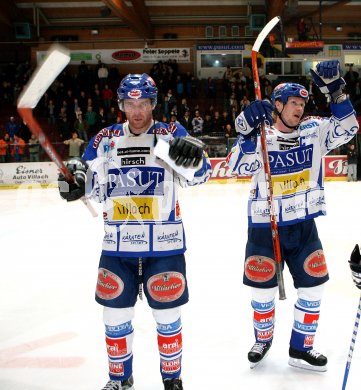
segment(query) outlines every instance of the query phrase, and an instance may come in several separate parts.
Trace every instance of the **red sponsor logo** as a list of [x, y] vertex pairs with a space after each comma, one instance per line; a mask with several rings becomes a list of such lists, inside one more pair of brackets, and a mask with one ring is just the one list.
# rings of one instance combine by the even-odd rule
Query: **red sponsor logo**
[[179, 358], [172, 360], [161, 360], [161, 371], [167, 373], [172, 373], [176, 372], [180, 370], [181, 363]]
[[183, 293], [185, 289], [185, 278], [181, 273], [177, 272], [170, 272], [164, 273], [157, 274], [153, 276], [148, 280], [147, 284], [147, 288], [150, 294], [153, 299], [159, 302], [170, 302], [174, 301], [180, 297]]
[[124, 284], [122, 280], [118, 276], [111, 272], [103, 268], [99, 268], [98, 273], [98, 277], [96, 291], [96, 295], [102, 299], [108, 300], [113, 299], [119, 296], [123, 292], [124, 288]]
[[142, 94], [140, 90], [136, 89], [132, 89], [129, 93], [128, 91], [128, 96], [131, 98], [136, 99], [140, 98]]
[[107, 137], [110, 138], [114, 136], [119, 137], [121, 133], [120, 130], [113, 130], [107, 129], [105, 128], [98, 132], [93, 142], [93, 148], [97, 148], [103, 137]]
[[123, 376], [124, 374], [124, 367], [123, 363], [117, 363], [109, 362], [109, 370], [112, 375], [119, 376]]
[[326, 276], [328, 272], [326, 262], [323, 251], [321, 249], [310, 254], [306, 259], [304, 263], [304, 268], [305, 272], [311, 276], [316, 277], [322, 277]]
[[159, 352], [163, 354], [170, 355], [180, 352], [182, 348], [182, 335], [183, 334], [179, 333], [178, 334], [167, 337], [160, 335], [158, 335], [158, 342]]
[[302, 89], [301, 88], [300, 93], [301, 96], [306, 98], [307, 96], [308, 98], [308, 91], [306, 89]]
[[254, 319], [255, 321], [264, 323], [267, 322], [272, 322], [274, 318], [275, 310], [274, 308], [272, 311], [265, 313], [261, 313], [254, 311]]
[[273, 259], [267, 257], [261, 256], [251, 256], [246, 259], [245, 266], [245, 273], [247, 278], [255, 282], [265, 282], [270, 280], [274, 277], [275, 273], [275, 263]]
[[340, 155], [336, 156], [328, 156], [324, 157], [325, 172], [325, 176], [328, 177], [346, 177], [347, 175], [347, 156]]
[[223, 179], [234, 178], [238, 176], [234, 174], [233, 174], [231, 170], [227, 164], [227, 161], [224, 159], [210, 159], [211, 163], [212, 169], [211, 179]]
[[122, 50], [112, 53], [112, 57], [114, 60], [121, 61], [130, 61], [135, 60], [141, 57], [141, 53], [133, 50]]
[[175, 206], [176, 216], [177, 218], [181, 216], [180, 206], [178, 201], [176, 201], [176, 208]]
[[108, 355], [112, 357], [118, 357], [123, 356], [127, 354], [127, 346], [126, 337], [120, 338], [115, 338], [106, 337], [106, 341], [107, 351]]
[[322, 49], [324, 46], [324, 42], [322, 41], [295, 41], [291, 42], [286, 42], [286, 48], [315, 48]]
[[170, 123], [168, 127], [168, 133], [173, 134], [177, 129], [177, 125], [174, 123]]
[[270, 340], [273, 336], [273, 330], [268, 330], [270, 331], [257, 331], [257, 339], [261, 341], [265, 341]]
[[304, 347], [308, 347], [313, 346], [314, 342], [314, 335], [310, 336], [311, 335], [307, 336], [306, 336], [304, 340]]
[[304, 323], [307, 324], [317, 324], [319, 319], [319, 314], [312, 314], [306, 313], [304, 316]]

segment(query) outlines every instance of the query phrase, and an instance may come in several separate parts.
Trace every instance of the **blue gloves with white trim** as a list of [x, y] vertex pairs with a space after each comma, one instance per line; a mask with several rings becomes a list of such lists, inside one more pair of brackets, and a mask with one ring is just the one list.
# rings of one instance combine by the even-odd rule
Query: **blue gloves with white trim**
[[273, 107], [271, 103], [266, 100], [256, 100], [246, 107], [244, 111], [236, 118], [235, 123], [236, 131], [240, 133], [245, 137], [251, 137], [256, 136], [259, 132], [259, 128], [263, 123], [267, 123], [268, 125], [272, 125], [273, 121], [272, 116]]
[[346, 84], [344, 79], [340, 76], [340, 65], [338, 60], [333, 60], [331, 61], [325, 61], [321, 62], [316, 65], [316, 70], [311, 69], [310, 72], [314, 82], [319, 88], [322, 93], [326, 96], [329, 101], [331, 100], [334, 103], [339, 103], [347, 98], [343, 92]]

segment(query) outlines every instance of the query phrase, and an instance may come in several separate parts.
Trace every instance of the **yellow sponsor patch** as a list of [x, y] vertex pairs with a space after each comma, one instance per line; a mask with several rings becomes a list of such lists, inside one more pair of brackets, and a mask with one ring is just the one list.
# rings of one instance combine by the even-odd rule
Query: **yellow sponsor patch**
[[277, 196], [287, 195], [295, 193], [299, 191], [305, 191], [309, 188], [310, 170], [305, 171], [291, 175], [286, 175], [272, 176], [273, 194]]
[[149, 198], [143, 197], [135, 198], [128, 197], [124, 198], [118, 198], [113, 200], [113, 215], [112, 220], [122, 220], [120, 221], [129, 220], [159, 220], [159, 207], [157, 198]]

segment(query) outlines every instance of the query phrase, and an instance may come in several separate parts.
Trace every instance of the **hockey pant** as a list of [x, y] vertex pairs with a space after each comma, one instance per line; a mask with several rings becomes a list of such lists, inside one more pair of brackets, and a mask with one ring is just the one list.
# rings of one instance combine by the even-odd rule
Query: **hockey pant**
[[[297, 291], [298, 298], [294, 307], [294, 322], [290, 342], [290, 346], [295, 349], [301, 351], [305, 351], [313, 348], [314, 339], [318, 324], [321, 300], [324, 288], [324, 284], [318, 286], [306, 288], [298, 288]], [[255, 336], [256, 342], [272, 342], [273, 338], [275, 321], [275, 296], [278, 288], [261, 289], [252, 287], [252, 294], [253, 322]]]
[[[134, 330], [132, 325], [132, 321], [134, 317], [134, 307], [124, 308], [116, 308], [104, 307], [103, 316], [105, 327], [106, 344], [108, 356], [109, 368], [109, 376], [111, 380], [127, 380], [132, 374], [133, 352], [132, 348], [133, 344]], [[152, 313], [157, 325], [157, 332], [158, 346], [160, 357], [160, 371], [163, 378], [179, 378], [181, 373], [182, 343], [181, 310], [180, 307], [161, 310], [153, 309]]]

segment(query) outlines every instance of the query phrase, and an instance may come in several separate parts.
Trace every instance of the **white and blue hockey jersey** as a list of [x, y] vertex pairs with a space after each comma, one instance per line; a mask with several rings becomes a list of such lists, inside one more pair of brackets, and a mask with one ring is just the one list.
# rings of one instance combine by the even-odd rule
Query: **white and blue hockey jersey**
[[[274, 204], [277, 222], [279, 226], [294, 224], [300, 221], [313, 218], [325, 214], [324, 179], [322, 157], [332, 150], [349, 141], [357, 133], [358, 123], [351, 102], [347, 100], [339, 104], [331, 104], [332, 114], [331, 118], [309, 117], [303, 119], [297, 129], [289, 133], [282, 133], [274, 127], [266, 127], [266, 134], [272, 180]], [[256, 144], [250, 139], [240, 134], [227, 159], [228, 165], [234, 173], [243, 176], [252, 176], [251, 189], [248, 205], [248, 214], [249, 226], [258, 227], [264, 227], [269, 226], [270, 220], [267, 196], [267, 185], [263, 166], [263, 162], [260, 139]]]
[[112, 256], [127, 256], [131, 257], [148, 256], [165, 256], [184, 253], [186, 249], [185, 237], [178, 199], [178, 187], [192, 186], [204, 183], [210, 178], [211, 166], [208, 158], [204, 155], [201, 168], [196, 172], [193, 180], [189, 181], [177, 173], [166, 163], [154, 155], [154, 148], [159, 138], [168, 141], [174, 137], [189, 135], [181, 125], [156, 122], [145, 133], [135, 136], [130, 132], [127, 123], [118, 124], [103, 129], [91, 140], [82, 158], [87, 162], [92, 173], [92, 180], [87, 181], [86, 196], [103, 203], [103, 213], [105, 232], [102, 249], [104, 254]]

